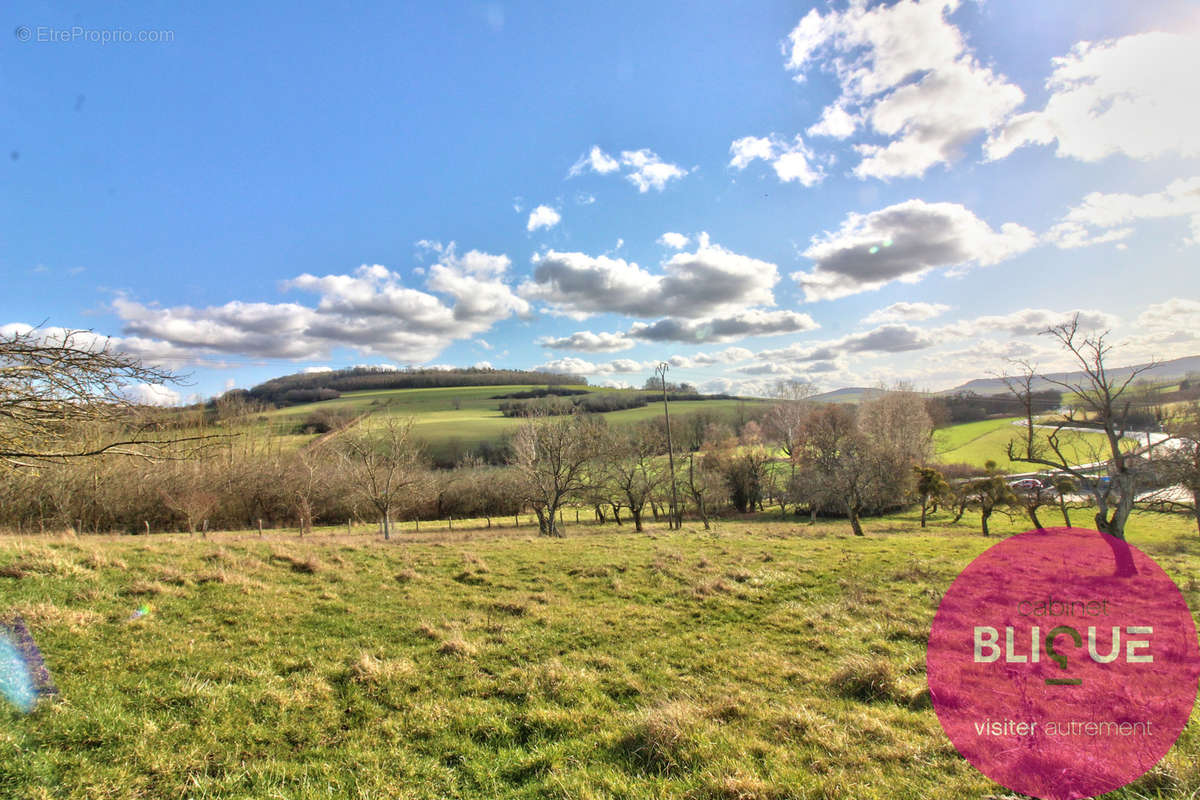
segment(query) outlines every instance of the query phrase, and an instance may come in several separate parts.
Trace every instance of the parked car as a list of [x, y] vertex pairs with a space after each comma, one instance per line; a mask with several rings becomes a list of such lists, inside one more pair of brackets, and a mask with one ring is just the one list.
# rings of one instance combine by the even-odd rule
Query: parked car
[[1009, 483], [1011, 488], [1026, 490], [1037, 490], [1045, 488], [1045, 484], [1040, 480], [1036, 478], [1026, 478], [1018, 480]]

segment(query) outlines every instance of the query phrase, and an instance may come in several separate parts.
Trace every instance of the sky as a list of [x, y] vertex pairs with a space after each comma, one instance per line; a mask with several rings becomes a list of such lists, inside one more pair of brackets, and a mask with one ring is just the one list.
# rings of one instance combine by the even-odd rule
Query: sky
[[135, 387], [136, 397], [163, 404], [191, 400], [289, 373], [359, 365], [487, 366], [574, 372], [599, 385], [640, 385], [666, 360], [670, 378], [709, 390], [764, 395], [780, 380], [812, 381], [821, 389], [908, 383], [931, 391], [1011, 370], [1015, 359], [1049, 370], [1069, 365], [1042, 330], [1077, 314], [1086, 330], [1108, 330], [1118, 364], [1200, 354], [1200, 6], [1186, 0], [931, 0], [891, 2], [673, 2], [596, 4], [535, 2], [363, 3], [337, 11], [293, 4], [9, 4], [0, 49], [0, 333], [86, 329], [115, 347], [187, 377], [181, 385]]

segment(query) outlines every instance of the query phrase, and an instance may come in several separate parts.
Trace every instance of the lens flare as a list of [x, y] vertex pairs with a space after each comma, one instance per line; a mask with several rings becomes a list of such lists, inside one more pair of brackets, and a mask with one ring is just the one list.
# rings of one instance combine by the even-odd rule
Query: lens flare
[[9, 702], [26, 714], [32, 710], [37, 698], [37, 691], [28, 667], [15, 644], [5, 635], [0, 632], [0, 691]]
[[879, 246], [873, 246], [869, 248], [869, 252], [870, 254], [874, 254], [878, 253], [880, 249]]
[[0, 622], [0, 694], [21, 711], [27, 713], [32, 710], [40, 696], [56, 694], [56, 689], [46, 668], [40, 652], [33, 640], [23, 619], [17, 617], [8, 621]]
[[151, 610], [150, 605], [143, 604], [134, 611], [130, 617], [130, 621], [134, 621], [142, 618], [149, 614]]

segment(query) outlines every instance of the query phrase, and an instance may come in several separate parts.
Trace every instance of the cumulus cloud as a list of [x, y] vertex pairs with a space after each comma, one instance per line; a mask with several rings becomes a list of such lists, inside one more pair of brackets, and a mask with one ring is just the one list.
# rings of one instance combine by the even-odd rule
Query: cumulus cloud
[[898, 302], [872, 312], [862, 319], [863, 324], [876, 324], [894, 322], [916, 322], [936, 318], [951, 308], [944, 304], [920, 302]]
[[937, 330], [942, 337], [973, 338], [982, 333], [1001, 333], [1011, 336], [1034, 336], [1050, 328], [1068, 322], [1077, 315], [1081, 330], [1108, 330], [1119, 324], [1119, 318], [1114, 315], [1094, 309], [1079, 309], [1063, 311], [1029, 308], [1001, 315], [986, 315], [945, 325]]
[[852, 2], [846, 10], [823, 13], [813, 8], [792, 31], [784, 48], [788, 67], [801, 82], [814, 64], [833, 70], [841, 84], [841, 94], [823, 113], [820, 121], [809, 130], [810, 135], [851, 136], [861, 118], [874, 133], [888, 138], [888, 144], [860, 144], [855, 148], [863, 157], [853, 172], [859, 177], [887, 178], [923, 175], [928, 168], [960, 159], [968, 143], [1001, 125], [1025, 98], [1021, 89], [976, 60], [957, 27], [946, 17], [960, 6], [959, 0], [902, 0], [896, 3], [868, 8], [865, 2]]
[[554, 209], [545, 205], [539, 205], [530, 213], [527, 223], [527, 231], [531, 232], [543, 228], [551, 228], [558, 224], [561, 220], [561, 215]]
[[824, 136], [839, 139], [845, 139], [852, 135], [858, 126], [859, 120], [851, 114], [841, 105], [834, 103], [825, 108], [819, 121], [805, 131], [810, 136]]
[[1200, 35], [1150, 31], [1097, 43], [1079, 42], [1068, 55], [1053, 59], [1054, 69], [1046, 84], [1051, 93], [1044, 109], [1018, 114], [990, 137], [984, 149], [988, 159], [1002, 159], [1018, 148], [1031, 144], [1057, 144], [1056, 155], [1093, 162], [1118, 153], [1139, 160], [1173, 154], [1188, 157], [1200, 156], [1200, 104], [1196, 103], [1194, 75], [1200, 74]]
[[588, 376], [593, 375], [626, 374], [639, 372], [653, 368], [656, 362], [642, 362], [631, 359], [617, 359], [609, 362], [597, 363], [573, 357], [566, 357], [546, 362], [533, 368], [534, 370], [572, 374]]
[[997, 232], [962, 205], [951, 203], [931, 203], [913, 199], [867, 214], [850, 213], [838, 230], [814, 238], [804, 255], [815, 262], [813, 270], [790, 275], [803, 287], [807, 301], [834, 299], [882, 287], [891, 281], [916, 282], [933, 269], [963, 270], [973, 265], [992, 265], [1030, 249], [1038, 239], [1031, 231], [1015, 223], [1005, 223]]
[[344, 347], [405, 361], [428, 361], [455, 340], [472, 337], [509, 316], [529, 314], [529, 302], [513, 293], [506, 280], [511, 261], [506, 257], [472, 250], [460, 256], [453, 245], [426, 244], [439, 258], [427, 272], [426, 291], [405, 287], [402, 276], [381, 265], [363, 265], [351, 274], [301, 275], [282, 283], [284, 288], [318, 295], [317, 305], [232, 301], [223, 305], [198, 308], [190, 306], [161, 307], [118, 296], [111, 307], [122, 320], [125, 345], [156, 358], [182, 357], [200, 358], [208, 354], [223, 353], [262, 358], [317, 359], [326, 357], [333, 348]]
[[1200, 301], [1180, 298], [1174, 298], [1167, 301], [1149, 306], [1137, 317], [1137, 327], [1161, 331], [1187, 331], [1194, 336], [1200, 331]]
[[588, 153], [580, 157], [570, 169], [568, 174], [572, 177], [580, 175], [589, 170], [601, 174], [606, 174], [616, 171], [620, 166], [617, 160], [608, 155], [598, 146], [593, 146]]
[[548, 349], [571, 350], [587, 352], [614, 352], [630, 349], [636, 344], [624, 334], [604, 332], [596, 333], [589, 331], [579, 331], [565, 337], [545, 337], [538, 339], [538, 344]]
[[576, 161], [569, 171], [568, 177], [575, 177], [589, 171], [601, 174], [607, 174], [622, 170], [626, 179], [644, 193], [652, 189], [662, 192], [669, 181], [681, 179], [688, 174], [688, 170], [677, 165], [662, 160], [656, 153], [648, 149], [628, 150], [620, 152], [620, 160], [604, 152], [599, 146], [593, 146], [589, 152]]
[[819, 326], [809, 315], [791, 311], [766, 311], [758, 309], [748, 309], [731, 315], [694, 320], [667, 318], [651, 323], [635, 323], [629, 330], [629, 336], [649, 341], [665, 341], [695, 343], [718, 343], [756, 336], [767, 336], [801, 332], [815, 329]]
[[621, 164], [628, 169], [625, 177], [643, 194], [652, 188], [661, 192], [669, 181], [680, 179], [688, 174], [688, 170], [662, 160], [653, 152], [647, 149], [642, 149], [635, 151], [623, 151], [621, 155]]
[[1125, 239], [1133, 233], [1130, 223], [1142, 220], [1189, 217], [1191, 235], [1183, 241], [1188, 245], [1200, 242], [1200, 176], [1172, 181], [1163, 191], [1141, 195], [1093, 192], [1085, 197], [1080, 205], [1073, 207], [1046, 235], [1046, 239], [1061, 248], [1074, 248]]
[[301, 370], [302, 374], [318, 374], [332, 372], [334, 368], [327, 366], [310, 366]]
[[730, 146], [731, 159], [728, 165], [742, 171], [754, 161], [760, 159], [770, 163], [780, 181], [785, 182], [797, 181], [807, 187], [817, 184], [824, 176], [820, 167], [813, 164], [813, 154], [798, 134], [792, 142], [788, 142], [775, 134], [768, 137], [747, 136], [733, 141]]
[[623, 259], [552, 250], [534, 257], [535, 267], [532, 278], [520, 285], [519, 292], [525, 299], [545, 301], [554, 312], [582, 318], [594, 313], [617, 313], [644, 318], [663, 316], [697, 319], [741, 310], [748, 306], [774, 305], [773, 287], [779, 280], [777, 265], [732, 252], [710, 242], [702, 233], [695, 253], [679, 252], [664, 263], [662, 274], [655, 274]]
[[738, 347], [729, 347], [722, 350], [706, 353], [697, 353], [689, 356], [681, 355], [673, 355], [666, 360], [671, 366], [682, 369], [694, 368], [737, 363], [749, 360], [754, 357], [754, 353], [746, 348]]
[[156, 406], [171, 406], [178, 405], [181, 401], [180, 393], [162, 384], [141, 383], [128, 387], [127, 394], [130, 401], [138, 404]]
[[674, 232], [667, 232], [658, 238], [658, 243], [676, 250], [680, 250], [686, 247], [690, 244], [690, 238], [682, 234]]

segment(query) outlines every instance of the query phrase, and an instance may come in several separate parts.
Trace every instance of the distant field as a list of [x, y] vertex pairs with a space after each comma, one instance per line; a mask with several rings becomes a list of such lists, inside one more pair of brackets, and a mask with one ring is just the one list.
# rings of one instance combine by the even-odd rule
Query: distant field
[[[1006, 453], [1008, 443], [1023, 434], [1024, 428], [1013, 424], [1019, 416], [960, 424], [941, 429], [934, 433], [935, 458], [942, 463], [967, 463], [982, 467], [991, 459], [1003, 470], [1018, 473], [1037, 471], [1040, 466], [1009, 460]], [[1088, 463], [1096, 459], [1096, 454], [1103, 455], [1107, 442], [1102, 434], [1066, 431], [1059, 435], [1064, 451], [1075, 463]], [[1039, 437], [1044, 441], [1049, 429], [1035, 428]], [[1127, 439], [1128, 446], [1133, 447], [1136, 443]]]
[[[280, 430], [289, 430], [318, 409], [349, 410], [354, 412], [415, 418], [414, 432], [436, 453], [468, 450], [483, 442], [495, 441], [521, 423], [520, 419], [503, 417], [496, 396], [538, 388], [525, 385], [513, 386], [455, 387], [373, 391], [348, 393], [337, 399], [295, 406], [268, 412], [267, 419]], [[674, 401], [670, 407], [672, 415], [681, 418], [700, 411], [715, 412], [733, 417], [741, 405], [752, 405], [761, 401], [745, 400]], [[644, 407], [605, 413], [603, 417], [611, 424], [630, 424], [661, 417], [663, 413], [662, 402]], [[567, 388], [583, 388], [601, 392], [611, 390], [582, 386], [572, 386]]]
[[[864, 521], [867, 537], [852, 538], [844, 521], [798, 524], [763, 515], [720, 522], [711, 533], [690, 522], [678, 533], [651, 522], [646, 536], [615, 526], [567, 525], [567, 539], [549, 540], [507, 530], [399, 537], [387, 544], [369, 535], [253, 536], [0, 537], [0, 609], [27, 619], [61, 694], [28, 715], [0, 705], [0, 795], [6, 800], [192, 798], [487, 800], [570, 798], [605, 800], [870, 800], [1010, 797], [969, 765], [950, 745], [924, 693], [925, 644], [933, 613], [955, 574], [1001, 535], [1026, 529], [1024, 520], [996, 520], [994, 538], [982, 538], [974, 513], [953, 527], [942, 513], [923, 531], [909, 513]], [[1187, 519], [1136, 512], [1128, 534], [1175, 578], [1193, 609], [1200, 609], [1200, 543]], [[1200, 707], [1163, 763], [1146, 778], [1106, 799], [1195, 798], [1200, 790]]]

